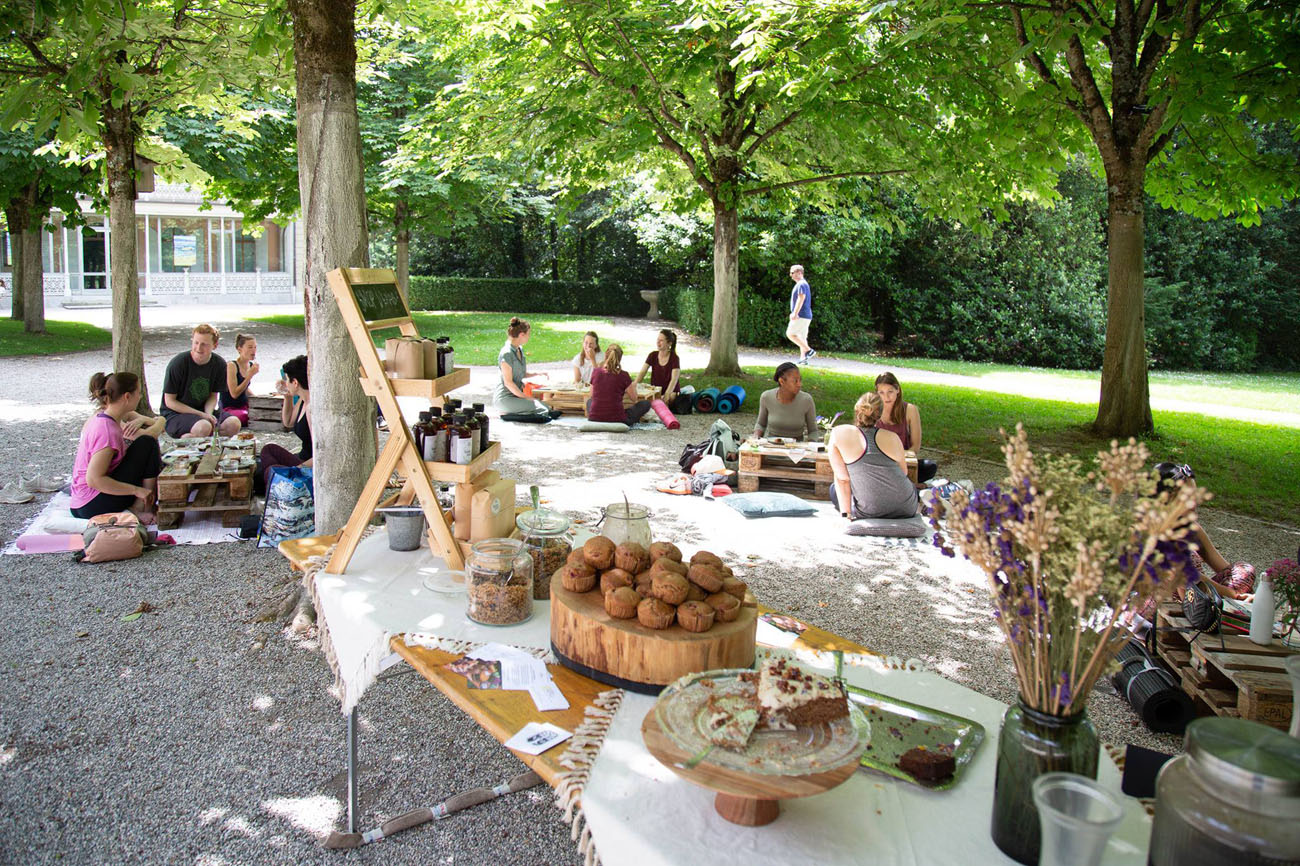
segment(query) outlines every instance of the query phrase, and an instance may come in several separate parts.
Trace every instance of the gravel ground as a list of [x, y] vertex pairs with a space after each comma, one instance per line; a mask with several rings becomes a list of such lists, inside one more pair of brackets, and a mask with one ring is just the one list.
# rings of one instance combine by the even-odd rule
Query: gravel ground
[[[344, 725], [329, 689], [330, 674], [314, 640], [292, 638], [278, 624], [253, 622], [253, 613], [290, 575], [280, 555], [241, 542], [160, 550], [134, 562], [73, 567], [66, 556], [4, 557], [6, 595], [0, 618], [0, 863], [407, 863], [419, 860], [466, 864], [578, 863], [573, 844], [545, 788], [518, 794], [356, 852], [328, 854], [318, 843], [343, 820]], [[656, 493], [651, 483], [673, 470], [683, 444], [701, 440], [715, 416], [686, 416], [681, 432], [586, 435], [562, 426], [493, 425], [504, 446], [503, 475], [539, 485], [551, 505], [589, 523], [598, 519], [600, 506], [628, 497], [651, 506], [655, 536], [713, 550], [733, 562], [763, 602], [888, 654], [920, 659], [959, 683], [1003, 701], [1014, 700], [1014, 682], [977, 573], [927, 547], [848, 538], [826, 504], [817, 517], [748, 523], [723, 504]], [[362, 827], [473, 786], [499, 783], [523, 767], [418, 676], [406, 675], [376, 685], [361, 703]], [[70, 472], [89, 374], [108, 365], [107, 352], [0, 361], [0, 477]], [[1226, 555], [1261, 564], [1295, 548], [1300, 530], [1208, 510], [1204, 520]], [[1149, 734], [1104, 683], [1088, 706], [1103, 739], [1174, 751], [1177, 739]], [[189, 318], [175, 311], [145, 311], [148, 379], [156, 403], [166, 360], [188, 343]], [[303, 350], [300, 332], [252, 323], [266, 371]], [[1000, 466], [937, 454], [943, 475], [983, 482], [999, 476]], [[7, 544], [48, 499], [39, 495], [34, 503], [0, 508], [0, 538]], [[618, 338], [631, 346], [650, 346], [652, 324], [620, 321]], [[488, 395], [494, 372], [478, 369], [464, 395]], [[157, 610], [130, 623], [121, 620], [144, 600]], [[207, 309], [201, 315], [218, 323], [239, 313]], [[749, 430], [753, 415], [739, 414], [733, 429]]]

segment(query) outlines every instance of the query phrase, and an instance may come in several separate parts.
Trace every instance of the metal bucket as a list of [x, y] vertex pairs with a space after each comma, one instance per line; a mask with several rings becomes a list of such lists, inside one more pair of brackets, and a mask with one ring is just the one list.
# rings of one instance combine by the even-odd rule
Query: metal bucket
[[390, 549], [396, 551], [410, 551], [418, 549], [425, 529], [424, 510], [418, 506], [396, 506], [376, 510], [385, 514]]

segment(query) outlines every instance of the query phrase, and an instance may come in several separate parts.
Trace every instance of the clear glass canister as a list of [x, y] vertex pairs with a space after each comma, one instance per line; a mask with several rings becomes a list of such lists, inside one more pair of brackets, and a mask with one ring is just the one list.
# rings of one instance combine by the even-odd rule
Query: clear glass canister
[[1163, 766], [1158, 777], [1156, 805], [1148, 861], [1155, 866], [1207, 866], [1230, 863], [1234, 866], [1277, 866], [1300, 863], [1300, 740], [1254, 721], [1214, 716], [1193, 721], [1186, 731], [1186, 752]]
[[533, 588], [533, 561], [521, 540], [499, 538], [483, 540], [474, 544], [466, 561], [468, 605], [467, 616], [475, 622], [490, 625], [510, 625], [528, 620], [532, 614]]
[[601, 534], [617, 544], [628, 541], [637, 542], [648, 549], [652, 539], [648, 518], [649, 508], [643, 505], [632, 503], [615, 503], [607, 506], [603, 511], [603, 523], [601, 527]]
[[572, 547], [567, 534], [572, 522], [564, 514], [544, 509], [538, 509], [518, 515], [516, 522], [522, 540], [533, 561], [533, 598], [539, 600], [549, 599], [551, 575], [564, 565]]

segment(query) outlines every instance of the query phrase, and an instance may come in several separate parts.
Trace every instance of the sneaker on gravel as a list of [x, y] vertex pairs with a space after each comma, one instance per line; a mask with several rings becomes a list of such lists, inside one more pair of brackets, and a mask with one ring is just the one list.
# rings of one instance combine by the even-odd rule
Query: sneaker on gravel
[[9, 504], [19, 504], [29, 502], [34, 498], [34, 495], [23, 488], [20, 482], [16, 481], [8, 484], [0, 488], [0, 503]]
[[60, 491], [64, 485], [62, 478], [59, 478], [37, 474], [33, 478], [22, 481], [22, 489], [28, 492], [35, 493], [51, 493]]
[[805, 361], [814, 357], [818, 354], [815, 349], [810, 348], [809, 351], [805, 357]]
[[798, 365], [807, 365], [808, 361], [806, 356], [801, 356], [795, 363]]

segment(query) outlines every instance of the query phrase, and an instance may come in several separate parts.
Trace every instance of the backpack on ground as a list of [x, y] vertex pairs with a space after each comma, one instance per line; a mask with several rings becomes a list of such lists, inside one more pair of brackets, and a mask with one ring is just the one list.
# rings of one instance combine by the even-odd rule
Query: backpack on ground
[[718, 420], [711, 426], [708, 439], [702, 442], [685, 446], [679, 460], [679, 465], [684, 472], [691, 472], [693, 466], [703, 457], [710, 454], [716, 455], [726, 463], [735, 464], [738, 459], [738, 451], [741, 440], [725, 421]]
[[75, 561], [95, 563], [138, 558], [149, 545], [148, 531], [134, 512], [124, 511], [99, 515], [90, 518], [88, 526], [83, 532], [83, 549], [74, 554]]

